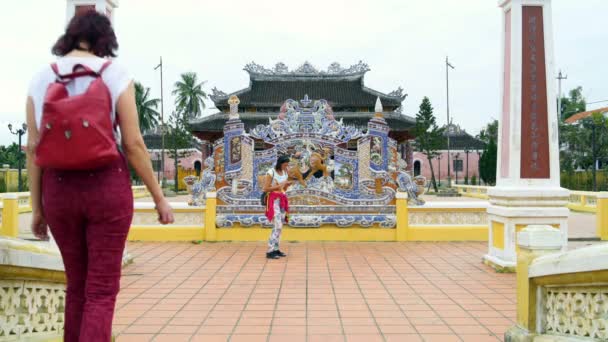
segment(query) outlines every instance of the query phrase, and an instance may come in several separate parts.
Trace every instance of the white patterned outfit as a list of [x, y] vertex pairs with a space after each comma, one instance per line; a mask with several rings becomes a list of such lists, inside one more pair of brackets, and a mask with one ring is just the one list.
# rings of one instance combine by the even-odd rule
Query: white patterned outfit
[[[280, 208], [280, 200], [276, 198], [273, 204], [273, 210], [274, 208], [273, 226], [271, 234], [268, 241], [268, 248], [267, 252], [270, 253], [279, 250], [279, 246], [283, 225], [283, 221], [285, 218], [285, 211]], [[287, 180], [288, 176], [286, 171], [283, 171], [283, 175], [279, 175], [273, 167], [266, 173], [272, 177], [271, 186], [274, 185], [279, 184]]]

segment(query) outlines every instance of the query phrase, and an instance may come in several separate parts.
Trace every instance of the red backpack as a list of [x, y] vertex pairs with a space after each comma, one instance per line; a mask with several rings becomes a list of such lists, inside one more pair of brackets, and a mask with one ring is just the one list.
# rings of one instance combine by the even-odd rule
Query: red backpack
[[[112, 101], [110, 92], [100, 75], [112, 63], [108, 60], [97, 73], [86, 66], [79, 64], [75, 65], [71, 74], [61, 75], [56, 64], [51, 66], [57, 77], [56, 81], [48, 86], [44, 101], [40, 130], [40, 140], [36, 149], [36, 162], [39, 167], [66, 170], [81, 170], [94, 169], [105, 165], [113, 161], [120, 156], [114, 135], [114, 127], [110, 115], [112, 108]], [[66, 85], [75, 79], [84, 76], [91, 76], [95, 78], [84, 93], [69, 97]]]

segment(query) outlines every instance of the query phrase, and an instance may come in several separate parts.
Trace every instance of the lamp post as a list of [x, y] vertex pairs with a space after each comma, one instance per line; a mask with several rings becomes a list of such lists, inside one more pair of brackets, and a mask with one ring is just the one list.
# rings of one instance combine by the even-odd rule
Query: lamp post
[[18, 136], [18, 191], [22, 193], [22, 180], [21, 175], [22, 171], [21, 160], [22, 159], [21, 154], [21, 144], [22, 137], [27, 131], [27, 124], [23, 123], [21, 128], [17, 129], [14, 132], [12, 124], [8, 124], [8, 128], [11, 133]]
[[163, 68], [162, 55], [160, 58], [160, 63], [153, 69], [155, 70], [160, 69], [160, 78], [161, 100], [161, 110], [160, 114], [161, 122], [161, 163], [160, 168], [162, 177], [161, 180], [161, 186], [163, 185], [163, 181], [165, 176], [164, 171], [165, 150], [164, 145], [164, 110], [163, 87]]
[[441, 159], [442, 155], [440, 153], [437, 157], [438, 163], [438, 181], [437, 179], [438, 184], [436, 185], [441, 186]]
[[450, 129], [451, 121], [450, 123], [449, 102], [449, 68], [455, 69], [453, 65], [450, 64], [447, 55], [445, 60], [446, 66], [446, 101], [447, 123], [447, 145], [448, 153], [447, 158], [448, 175], [447, 173], [448, 179], [448, 188], [452, 187], [451, 186], [451, 182], [450, 159]]
[[460, 158], [460, 153], [456, 153], [455, 157], [454, 158], [454, 166], [456, 178], [455, 180], [455, 184], [458, 184], [458, 175], [459, 167], [456, 167], [459, 165], [458, 161], [460, 161], [459, 156]]
[[469, 168], [469, 153], [471, 152], [469, 149], [468, 144], [466, 148], [465, 146], [465, 150], [464, 152], [466, 155], [466, 167], [465, 184], [468, 185], [470, 181]]

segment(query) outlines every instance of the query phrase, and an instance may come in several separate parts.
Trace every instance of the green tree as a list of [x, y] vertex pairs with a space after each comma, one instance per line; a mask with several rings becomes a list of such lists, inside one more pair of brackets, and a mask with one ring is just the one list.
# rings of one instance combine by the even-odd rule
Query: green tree
[[175, 102], [177, 111], [184, 114], [188, 120], [200, 116], [206, 107], [204, 101], [207, 97], [207, 95], [203, 89], [203, 86], [207, 81], [198, 82], [197, 74], [193, 72], [189, 72], [181, 75], [181, 79], [174, 84], [174, 89], [172, 93], [176, 97]]
[[499, 120], [494, 120], [485, 127], [485, 128], [481, 130], [477, 138], [481, 140], [486, 144], [479, 160], [480, 179], [487, 184], [494, 185], [496, 181], [497, 159], [498, 122]]
[[0, 167], [3, 165], [9, 165], [10, 168], [18, 168], [19, 157], [21, 154], [22, 162], [22, 166], [26, 165], [25, 164], [25, 156], [20, 150], [18, 144], [14, 143], [8, 146], [0, 146]]
[[489, 143], [492, 138], [494, 141], [498, 141], [498, 120], [493, 120], [492, 122], [488, 124], [485, 128], [482, 129], [477, 137], [477, 138], [481, 140], [485, 143]]
[[434, 172], [432, 160], [439, 155], [439, 151], [442, 146], [444, 139], [443, 135], [444, 129], [437, 126], [436, 119], [433, 114], [433, 108], [428, 97], [424, 97], [421, 104], [420, 103], [419, 111], [416, 115], [416, 128], [415, 126], [416, 138], [415, 142], [418, 150], [426, 155], [431, 169], [431, 183], [436, 193], [438, 190]]
[[160, 115], [157, 109], [161, 99], [155, 98], [150, 98], [150, 88], [144, 87], [140, 82], [135, 82], [135, 98], [137, 110], [139, 118], [139, 126], [142, 133], [154, 128], [158, 125], [158, 119]]
[[586, 100], [582, 94], [583, 89], [580, 85], [576, 88], [570, 90], [567, 97], [562, 97], [561, 100], [560, 116], [563, 121], [575, 114], [586, 111]]
[[497, 147], [495, 139], [490, 139], [490, 142], [486, 145], [482, 154], [479, 160], [480, 168], [480, 178], [487, 184], [491, 185], [495, 185], [496, 179], [497, 157]]

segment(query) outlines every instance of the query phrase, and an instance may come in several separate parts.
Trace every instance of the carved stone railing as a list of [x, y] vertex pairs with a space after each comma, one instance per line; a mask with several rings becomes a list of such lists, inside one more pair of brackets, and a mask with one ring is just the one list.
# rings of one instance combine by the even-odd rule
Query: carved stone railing
[[602, 244], [561, 253], [552, 253], [561, 247], [560, 234], [557, 229], [546, 226], [528, 226], [517, 235], [520, 248], [517, 267], [517, 325], [509, 330], [505, 336], [505, 341], [530, 341], [543, 340], [603, 341], [608, 339], [608, 245]]
[[14, 341], [60, 339], [63, 334], [65, 291], [65, 280], [62, 261], [58, 250], [48, 243], [35, 243], [14, 239], [0, 238], [0, 341]]
[[572, 210], [577, 211], [587, 212], [591, 212], [595, 213], [597, 210], [597, 197], [599, 193], [595, 192], [571, 191], [569, 201], [568, 207]]
[[451, 186], [455, 188], [456, 188], [459, 193], [463, 196], [468, 197], [484, 199], [488, 199], [488, 197], [487, 192], [489, 187], [485, 186], [462, 185], [457, 185], [455, 184]]

